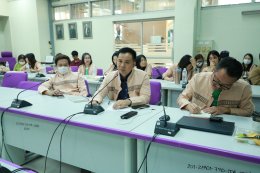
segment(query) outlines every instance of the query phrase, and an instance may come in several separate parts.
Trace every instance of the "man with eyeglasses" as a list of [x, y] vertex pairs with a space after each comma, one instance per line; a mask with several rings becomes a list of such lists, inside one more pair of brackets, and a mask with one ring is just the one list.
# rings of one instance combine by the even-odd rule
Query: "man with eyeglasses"
[[254, 106], [252, 102], [252, 95], [251, 86], [246, 82], [240, 79], [241, 75], [242, 77], [243, 69], [241, 63], [235, 59], [230, 57], [228, 57], [221, 60], [217, 66], [215, 72], [210, 72], [200, 73], [196, 75], [192, 78], [184, 91], [182, 92], [177, 100], [178, 105], [179, 104], [180, 108], [188, 110], [190, 113], [197, 114], [202, 111], [213, 115], [224, 114], [228, 114], [244, 116], [250, 116], [254, 110]]

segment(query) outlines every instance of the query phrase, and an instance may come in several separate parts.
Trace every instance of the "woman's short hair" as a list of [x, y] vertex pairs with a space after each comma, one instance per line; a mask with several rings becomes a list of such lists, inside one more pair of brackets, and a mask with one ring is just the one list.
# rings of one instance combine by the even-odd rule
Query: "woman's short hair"
[[69, 65], [70, 65], [71, 61], [69, 57], [66, 55], [62, 54], [58, 54], [55, 58], [55, 65], [57, 65], [58, 61], [64, 59], [66, 59], [67, 60]]

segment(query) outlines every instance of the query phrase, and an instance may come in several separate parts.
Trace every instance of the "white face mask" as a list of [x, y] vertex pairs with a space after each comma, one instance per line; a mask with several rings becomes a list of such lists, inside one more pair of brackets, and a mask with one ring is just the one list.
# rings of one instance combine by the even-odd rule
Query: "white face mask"
[[24, 65], [26, 63], [22, 61], [19, 61], [19, 63], [20, 65]]
[[245, 59], [243, 60], [245, 65], [249, 65], [251, 62], [251, 60], [247, 59]]
[[197, 68], [201, 68], [203, 64], [203, 62], [197, 62], [196, 65]]
[[64, 75], [65, 74], [69, 72], [69, 67], [65, 66], [60, 66], [62, 67], [58, 67], [57, 69], [59, 73]]

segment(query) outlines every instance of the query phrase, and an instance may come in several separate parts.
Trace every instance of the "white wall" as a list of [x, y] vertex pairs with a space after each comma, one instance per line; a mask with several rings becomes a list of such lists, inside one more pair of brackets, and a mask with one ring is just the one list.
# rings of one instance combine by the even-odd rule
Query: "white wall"
[[8, 6], [7, 0], [0, 0], [0, 16], [8, 16], [9, 15]]
[[11, 33], [12, 41], [12, 50], [15, 56], [18, 56], [19, 54], [34, 53], [38, 60], [44, 60], [46, 55], [49, 55], [48, 42], [50, 37], [48, 19], [48, 7], [47, 0], [17, 0], [13, 1], [8, 1], [9, 11], [9, 16]]
[[196, 28], [196, 18], [197, 10], [196, 12], [197, 6], [197, 0], [176, 0], [175, 5], [176, 3], [175, 10], [175, 17], [174, 38], [174, 63], [178, 63], [182, 56], [186, 54], [194, 55], [193, 54], [194, 50], [194, 39], [196, 36], [196, 32], [195, 34]]
[[38, 26], [37, 21], [36, 0], [17, 0], [15, 1], [9, 1], [10, 15], [11, 34], [12, 38], [12, 45], [15, 56], [17, 56], [20, 54], [33, 53], [37, 56], [37, 60], [40, 55], [39, 42]]
[[36, 0], [37, 15], [38, 25], [39, 42], [40, 54], [42, 60], [44, 61], [46, 56], [51, 54], [51, 51], [49, 46], [50, 36], [49, 25], [48, 8], [48, 0]]
[[10, 29], [9, 18], [7, 17], [0, 16], [0, 53], [1, 51], [12, 50], [11, 41]]
[[[55, 41], [55, 53], [63, 53], [71, 57], [71, 51], [76, 50], [79, 52], [80, 56], [85, 52], [89, 52], [92, 56], [94, 63], [99, 67], [103, 68], [104, 70], [108, 68], [111, 63], [111, 57], [114, 51], [114, 44], [113, 21], [122, 21], [126, 20], [127, 21], [145, 19], [162, 18], [171, 17], [173, 20], [174, 11], [160, 11], [155, 13], [137, 14], [113, 16], [99, 17], [94, 17], [89, 19], [79, 20], [70, 20], [55, 22], [53, 26], [55, 36], [55, 24], [64, 23], [64, 32], [65, 40], [58, 40], [54, 39]], [[85, 21], [92, 21], [93, 39], [83, 39], [82, 22]], [[68, 23], [72, 22], [77, 22], [78, 40], [70, 40], [68, 30]]]
[[255, 63], [259, 64], [258, 56], [260, 52], [260, 14], [256, 15], [242, 15], [240, 12], [250, 10], [260, 10], [260, 3], [256, 3], [252, 4], [246, 4], [227, 6], [223, 6], [203, 8], [201, 11], [201, 23], [199, 35], [199, 39], [204, 40], [214, 40], [213, 48], [219, 51], [225, 50], [229, 50], [231, 54], [230, 55], [238, 59], [238, 60], [242, 60], [243, 55], [248, 52], [252, 53], [254, 56]]

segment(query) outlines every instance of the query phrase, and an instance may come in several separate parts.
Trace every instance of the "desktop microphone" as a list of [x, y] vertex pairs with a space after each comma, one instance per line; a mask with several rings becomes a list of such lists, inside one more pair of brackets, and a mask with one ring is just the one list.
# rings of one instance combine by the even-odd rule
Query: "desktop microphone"
[[168, 120], [169, 121], [170, 120], [170, 116], [166, 114], [165, 108], [164, 104], [163, 107], [164, 115], [159, 118], [160, 121], [165, 121], [166, 124]]
[[19, 100], [18, 98], [20, 94], [26, 91], [39, 85], [45, 82], [47, 81], [45, 81], [40, 83], [39, 83], [35, 85], [33, 85], [33, 86], [23, 90], [18, 93], [16, 99], [12, 101], [14, 102], [11, 103], [11, 107], [16, 108], [21, 108], [29, 106], [33, 105], [32, 104], [24, 100]]
[[99, 114], [99, 113], [104, 111], [104, 108], [102, 106], [98, 105], [93, 105], [93, 100], [97, 95], [98, 94], [105, 88], [118, 76], [118, 71], [115, 76], [102, 88], [93, 96], [90, 102], [90, 104], [86, 104], [83, 112], [86, 114], [96, 115]]
[[159, 118], [159, 119], [156, 123], [154, 133], [156, 134], [160, 134], [170, 136], [175, 136], [175, 134], [179, 131], [179, 127], [174, 123], [168, 122], [166, 122], [170, 120], [170, 119], [169, 115], [166, 115], [166, 113], [164, 105], [163, 104], [164, 115]]

